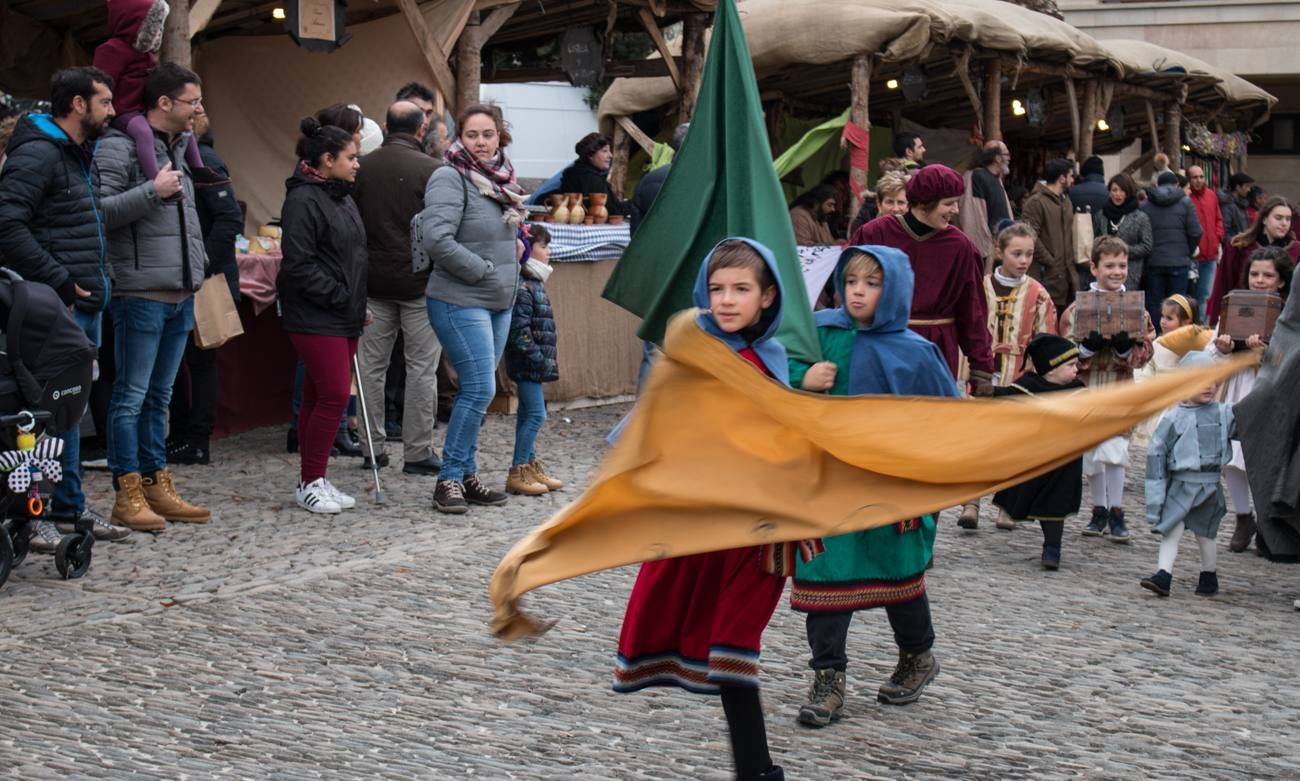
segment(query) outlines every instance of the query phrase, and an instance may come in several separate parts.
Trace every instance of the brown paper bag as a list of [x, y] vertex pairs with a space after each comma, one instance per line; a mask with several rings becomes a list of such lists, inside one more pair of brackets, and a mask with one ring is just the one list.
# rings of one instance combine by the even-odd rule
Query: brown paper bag
[[194, 305], [194, 337], [196, 345], [201, 349], [216, 349], [244, 331], [224, 274], [224, 272], [207, 278], [195, 296]]
[[1074, 215], [1075, 262], [1079, 265], [1086, 265], [1090, 263], [1091, 250], [1094, 240], [1094, 231], [1091, 213], [1086, 212], [1079, 212]]

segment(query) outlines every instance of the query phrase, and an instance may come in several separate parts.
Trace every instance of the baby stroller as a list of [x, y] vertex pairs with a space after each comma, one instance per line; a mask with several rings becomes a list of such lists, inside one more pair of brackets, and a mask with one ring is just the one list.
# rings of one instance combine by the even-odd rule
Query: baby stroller
[[48, 498], [62, 475], [59, 460], [64, 443], [54, 435], [77, 430], [89, 400], [95, 352], [85, 334], [53, 290], [45, 285], [26, 282], [11, 270], [0, 268], [0, 325], [3, 329], [3, 346], [0, 350], [0, 525], [0, 586], [4, 583], [13, 567], [22, 562], [28, 552], [29, 524], [35, 520], [56, 520], [74, 523], [74, 531], [63, 538], [55, 553], [55, 565], [64, 579], [82, 577], [90, 566], [93, 542], [92, 521], [72, 516], [58, 517], [50, 510]]

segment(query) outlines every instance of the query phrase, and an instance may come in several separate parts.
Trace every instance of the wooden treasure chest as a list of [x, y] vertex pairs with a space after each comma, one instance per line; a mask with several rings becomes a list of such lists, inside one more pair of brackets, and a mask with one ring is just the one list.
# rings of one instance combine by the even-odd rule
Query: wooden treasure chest
[[1078, 341], [1095, 331], [1106, 337], [1110, 337], [1124, 331], [1136, 340], [1141, 340], [1145, 334], [1145, 294], [1140, 291], [1084, 291], [1077, 293], [1073, 333], [1068, 336]]
[[1271, 337], [1276, 322], [1281, 312], [1283, 304], [1281, 296], [1271, 291], [1235, 290], [1227, 294], [1223, 301], [1219, 333], [1232, 336], [1236, 340], [1244, 340], [1253, 335], [1258, 335], [1265, 340]]

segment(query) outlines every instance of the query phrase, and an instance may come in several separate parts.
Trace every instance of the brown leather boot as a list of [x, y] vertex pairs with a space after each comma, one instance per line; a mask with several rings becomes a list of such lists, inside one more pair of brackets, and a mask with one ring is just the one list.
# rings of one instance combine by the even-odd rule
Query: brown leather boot
[[1229, 550], [1235, 553], [1244, 552], [1249, 548], [1256, 531], [1256, 523], [1252, 513], [1236, 514], [1236, 522], [1229, 546]]
[[979, 512], [980, 508], [978, 502], [963, 505], [958, 521], [958, 526], [963, 529], [970, 530], [978, 529]]
[[532, 469], [532, 475], [535, 480], [543, 484], [551, 491], [558, 491], [564, 487], [564, 482], [550, 475], [547, 471], [546, 465], [539, 459], [534, 459], [529, 465]]
[[166, 525], [164, 518], [151, 509], [142, 489], [142, 476], [137, 473], [127, 473], [116, 478], [116, 498], [111, 514], [112, 521], [138, 531], [159, 531], [165, 529]]
[[506, 483], [506, 491], [511, 494], [535, 496], [547, 493], [549, 489], [534, 478], [529, 465], [525, 464], [511, 467], [509, 471]]
[[151, 509], [169, 521], [188, 523], [208, 523], [211, 518], [209, 510], [205, 507], [193, 505], [180, 498], [175, 489], [171, 472], [164, 469], [142, 477], [143, 493]]

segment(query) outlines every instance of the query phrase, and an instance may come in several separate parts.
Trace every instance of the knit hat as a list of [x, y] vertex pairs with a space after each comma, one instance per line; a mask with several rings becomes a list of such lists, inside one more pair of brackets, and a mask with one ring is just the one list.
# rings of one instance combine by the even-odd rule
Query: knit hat
[[1179, 182], [1178, 175], [1167, 170], [1166, 172], [1160, 173], [1157, 179], [1157, 185], [1161, 186], [1175, 184]]
[[1201, 351], [1192, 351], [1183, 356], [1178, 363], [1179, 368], [1194, 368], [1213, 365], [1214, 361], [1210, 356]]
[[1026, 350], [1035, 373], [1041, 376], [1060, 366], [1068, 361], [1079, 357], [1079, 350], [1076, 344], [1070, 340], [1053, 334], [1043, 333], [1035, 336], [1030, 342]]
[[1243, 172], [1239, 172], [1231, 175], [1228, 179], [1228, 187], [1233, 188], [1245, 184], [1252, 184], [1256, 181], [1250, 175]]
[[912, 175], [905, 188], [909, 204], [935, 203], [945, 198], [959, 197], [965, 194], [965, 184], [961, 175], [951, 168], [941, 164], [936, 163], [925, 166]]

